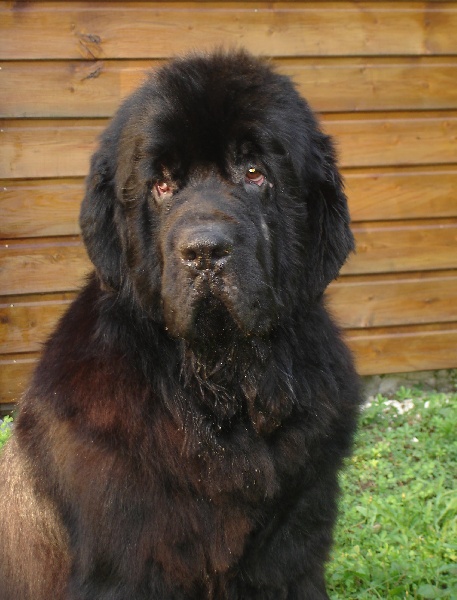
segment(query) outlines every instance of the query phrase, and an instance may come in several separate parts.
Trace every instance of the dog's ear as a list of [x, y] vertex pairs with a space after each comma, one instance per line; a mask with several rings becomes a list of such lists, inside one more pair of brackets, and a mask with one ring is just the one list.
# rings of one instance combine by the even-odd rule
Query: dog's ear
[[101, 148], [92, 156], [90, 171], [86, 183], [86, 194], [81, 206], [80, 221], [82, 236], [90, 258], [94, 265], [103, 287], [109, 290], [119, 290], [121, 286], [121, 273], [122, 251], [116, 216], [116, 192], [113, 169], [113, 155], [108, 154], [106, 140], [102, 140]]
[[318, 129], [312, 148], [313, 159], [311, 163], [313, 172], [306, 175], [313, 183], [308, 196], [309, 242], [307, 250], [310, 259], [309, 266], [309, 283], [311, 292], [314, 297], [321, 295], [329, 283], [337, 277], [341, 267], [355, 247], [354, 240], [350, 227], [350, 219], [346, 196], [344, 190], [342, 178], [337, 167], [334, 147], [330, 137], [322, 133]]

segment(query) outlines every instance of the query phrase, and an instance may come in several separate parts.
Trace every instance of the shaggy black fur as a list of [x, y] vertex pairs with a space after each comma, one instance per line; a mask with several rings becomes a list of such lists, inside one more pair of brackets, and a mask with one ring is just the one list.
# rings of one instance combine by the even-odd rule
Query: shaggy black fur
[[328, 598], [323, 577], [336, 515], [337, 473], [350, 450], [359, 405], [358, 382], [350, 356], [323, 305], [323, 293], [353, 248], [347, 206], [330, 139], [321, 131], [311, 111], [289, 80], [244, 52], [219, 53], [177, 59], [156, 71], [122, 106], [104, 134], [92, 162], [80, 219], [83, 237], [96, 270], [47, 343], [30, 388], [22, 402], [14, 436], [6, 449], [0, 474], [0, 519], [1, 523], [0, 596], [5, 600], [320, 600]]

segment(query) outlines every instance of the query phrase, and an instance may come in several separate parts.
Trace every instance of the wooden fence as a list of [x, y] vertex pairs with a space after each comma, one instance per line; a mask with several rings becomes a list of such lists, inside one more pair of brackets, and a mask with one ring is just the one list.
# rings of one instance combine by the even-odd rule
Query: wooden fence
[[196, 48], [243, 46], [257, 54], [273, 57], [281, 71], [291, 75], [321, 117], [325, 130], [335, 136], [346, 181], [358, 250], [344, 268], [342, 277], [329, 288], [329, 302], [354, 352], [361, 374], [457, 367], [457, 2], [60, 2], [0, 2], [0, 240], [0, 402], [11, 403], [20, 395], [40, 351], [40, 344], [72, 298], [90, 266], [78, 234], [78, 214], [89, 157], [105, 124], [123, 98], [142, 81], [145, 72], [172, 55]]

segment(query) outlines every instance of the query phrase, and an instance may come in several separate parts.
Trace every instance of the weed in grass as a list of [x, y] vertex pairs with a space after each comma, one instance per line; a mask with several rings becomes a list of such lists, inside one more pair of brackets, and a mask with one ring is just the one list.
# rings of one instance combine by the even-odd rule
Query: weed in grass
[[424, 600], [439, 598], [453, 600], [457, 599], [457, 500], [456, 479], [457, 449], [457, 412], [455, 408], [457, 394], [424, 393], [417, 389], [400, 388], [392, 401], [378, 395], [363, 411], [354, 454], [341, 478], [343, 494], [333, 556], [328, 568], [329, 589], [332, 600], [359, 600], [395, 598]]

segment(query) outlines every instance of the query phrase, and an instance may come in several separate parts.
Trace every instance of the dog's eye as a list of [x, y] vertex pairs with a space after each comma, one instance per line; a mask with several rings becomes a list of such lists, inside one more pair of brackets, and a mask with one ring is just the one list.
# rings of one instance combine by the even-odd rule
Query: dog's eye
[[165, 181], [160, 181], [155, 184], [155, 189], [159, 197], [163, 196], [164, 194], [171, 193], [172, 190], [170, 185]]
[[254, 167], [250, 167], [247, 171], [245, 175], [245, 178], [248, 183], [251, 183], [260, 186], [265, 182], [265, 176], [259, 170]]
[[165, 201], [171, 199], [173, 195], [176, 190], [176, 186], [166, 180], [162, 180], [155, 183], [152, 190], [152, 194], [156, 202], [160, 205]]

